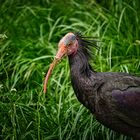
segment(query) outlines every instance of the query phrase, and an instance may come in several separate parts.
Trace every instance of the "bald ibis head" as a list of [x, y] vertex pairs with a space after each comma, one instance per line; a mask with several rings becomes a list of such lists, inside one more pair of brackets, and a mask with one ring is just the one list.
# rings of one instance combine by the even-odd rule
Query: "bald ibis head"
[[[52, 63], [51, 64], [45, 79], [44, 84], [44, 93], [46, 93], [46, 86], [47, 84], [52, 71], [55, 66], [59, 61], [60, 60], [65, 56], [74, 56], [77, 52], [77, 51], [79, 48], [84, 50], [85, 54], [87, 54], [87, 58], [89, 56], [88, 51], [91, 50], [87, 47], [92, 46], [94, 45], [96, 47], [97, 47], [94, 40], [88, 40], [84, 38], [86, 37], [80, 36], [82, 35], [78, 33], [74, 33], [70, 32], [71, 33], [68, 33], [59, 41], [58, 46], [58, 50], [54, 59]], [[81, 47], [82, 45], [82, 49]]]
[[78, 48], [78, 41], [75, 34], [73, 33], [69, 33], [67, 34], [59, 41], [58, 46], [58, 51], [55, 57], [56, 59], [60, 60], [63, 56], [68, 55], [72, 55], [73, 53], [73, 56], [76, 52]]

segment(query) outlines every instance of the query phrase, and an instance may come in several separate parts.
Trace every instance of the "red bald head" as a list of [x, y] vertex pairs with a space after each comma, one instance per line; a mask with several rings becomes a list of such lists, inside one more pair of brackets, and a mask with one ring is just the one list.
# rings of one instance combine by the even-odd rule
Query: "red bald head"
[[75, 54], [77, 52], [78, 46], [78, 42], [76, 38], [76, 35], [75, 34], [70, 32], [71, 33], [68, 33], [59, 41], [58, 46], [58, 51], [55, 57], [58, 59], [61, 59], [64, 55], [68, 55]]

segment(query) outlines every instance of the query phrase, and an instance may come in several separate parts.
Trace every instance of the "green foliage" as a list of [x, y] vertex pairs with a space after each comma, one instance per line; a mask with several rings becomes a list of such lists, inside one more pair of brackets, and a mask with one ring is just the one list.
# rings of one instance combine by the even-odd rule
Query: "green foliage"
[[68, 61], [64, 60], [56, 67], [49, 82], [48, 91], [46, 95], [43, 94], [43, 82], [45, 74], [56, 52], [59, 39], [65, 34], [70, 31], [81, 31], [83, 35], [97, 37], [99, 41], [100, 50], [94, 52], [95, 56], [92, 63], [93, 68], [97, 71], [115, 71], [128, 72], [140, 75], [140, 19], [139, 0], [127, 2], [127, 0], [122, 1], [114, 0], [103, 1], [97, 0], [96, 2], [91, 0], [84, 1], [74, 0], [60, 2], [48, 0], [37, 1], [13, 0], [0, 0], [0, 35], [4, 34], [9, 38], [0, 38], [0, 120], [0, 139], [9, 140], [7, 139], [18, 140], [22, 139], [27, 140], [35, 139], [42, 140], [52, 140], [56, 139], [65, 140], [90, 140], [88, 139], [96, 140], [100, 139], [105, 140], [131, 140], [129, 138], [114, 132], [106, 128], [95, 120], [88, 110], [79, 103], [74, 94], [70, 81]]

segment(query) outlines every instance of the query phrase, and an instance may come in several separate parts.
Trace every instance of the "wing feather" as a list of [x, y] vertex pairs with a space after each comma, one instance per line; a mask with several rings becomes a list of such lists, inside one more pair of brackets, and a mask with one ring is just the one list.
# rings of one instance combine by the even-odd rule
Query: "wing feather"
[[120, 90], [113, 90], [112, 92], [112, 96], [115, 102], [117, 109], [119, 118], [130, 124], [135, 126], [140, 127], [140, 87], [130, 87], [127, 89], [122, 91]]

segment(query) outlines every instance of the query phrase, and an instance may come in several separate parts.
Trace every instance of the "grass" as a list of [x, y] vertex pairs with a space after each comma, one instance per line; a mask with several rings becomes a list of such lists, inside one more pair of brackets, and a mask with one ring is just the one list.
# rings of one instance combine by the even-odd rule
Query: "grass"
[[53, 2], [49, 0], [35, 1], [33, 2], [27, 1], [7, 0], [2, 0], [0, 3], [0, 34], [4, 34], [9, 38], [0, 38], [0, 120], [0, 139], [9, 140], [9, 139], [16, 140], [29, 140], [33, 139], [44, 140], [52, 140], [57, 139], [61, 140], [65, 139], [70, 140], [87, 140], [89, 139], [96, 140], [100, 139], [105, 140], [130, 140], [130, 138], [117, 133], [110, 130], [99, 123], [95, 119], [86, 108], [79, 103], [74, 94], [70, 81], [68, 61], [64, 60], [56, 67], [49, 82], [48, 92], [45, 96], [42, 89], [44, 77], [55, 54], [57, 49], [57, 44], [60, 38], [69, 31], [81, 31], [86, 36], [98, 37], [100, 41], [97, 45], [101, 46], [100, 50], [95, 52], [95, 57], [93, 60], [92, 65], [96, 71], [120, 71], [140, 75], [140, 17], [139, 0], [127, 2], [127, 0], [122, 1], [112, 0], [102, 2], [98, 1], [98, 3], [91, 0], [86, 1], [70, 0], [70, 2]]

